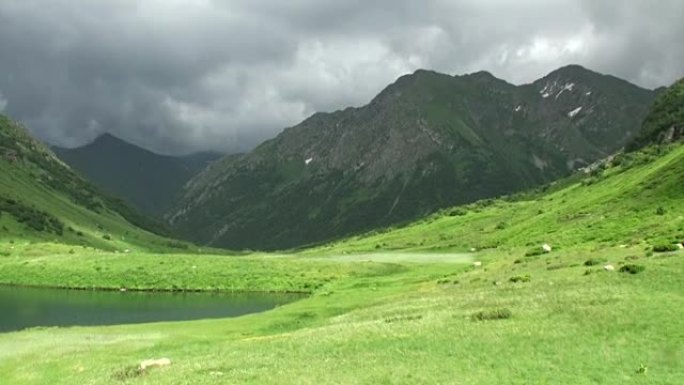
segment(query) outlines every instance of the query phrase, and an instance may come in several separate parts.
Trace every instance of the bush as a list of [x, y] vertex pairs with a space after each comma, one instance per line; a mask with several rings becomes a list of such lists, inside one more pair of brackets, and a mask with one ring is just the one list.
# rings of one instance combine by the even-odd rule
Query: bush
[[108, 241], [111, 240], [111, 236], [108, 234], [106, 234], [102, 236], [102, 238]]
[[524, 282], [528, 282], [531, 280], [531, 276], [529, 275], [521, 275], [517, 276], [514, 276], [509, 279], [509, 281], [513, 283]]
[[664, 215], [666, 212], [664, 208], [660, 206], [656, 210], [656, 214], [659, 215]]
[[656, 252], [667, 252], [676, 251], [680, 248], [675, 244], [661, 244], [653, 246], [653, 251]]
[[525, 254], [526, 257], [536, 256], [541, 255], [545, 253], [543, 249], [540, 247], [535, 247], [535, 248], [528, 250]]
[[26, 205], [13, 199], [8, 198], [0, 199], [0, 210], [8, 213], [12, 216], [19, 222], [23, 224], [28, 228], [40, 232], [50, 232], [59, 235], [63, 235], [64, 225], [59, 219], [44, 211]]
[[452, 216], [450, 217], [457, 216], [463, 216], [467, 214], [467, 211], [464, 210], [460, 208], [457, 208], [453, 209], [448, 212], [448, 216]]
[[593, 266], [601, 264], [603, 261], [596, 259], [592, 258], [584, 262], [584, 266]]
[[644, 271], [645, 267], [641, 265], [631, 264], [626, 264], [619, 269], [620, 272], [625, 273], [633, 274], [637, 274]]
[[497, 309], [477, 312], [470, 317], [474, 321], [480, 321], [495, 320], [508, 319], [512, 317], [512, 313], [509, 309], [505, 308]]

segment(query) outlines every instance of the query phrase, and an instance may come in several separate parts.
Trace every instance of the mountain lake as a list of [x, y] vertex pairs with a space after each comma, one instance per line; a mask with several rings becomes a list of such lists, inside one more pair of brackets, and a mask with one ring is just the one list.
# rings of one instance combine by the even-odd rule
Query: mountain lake
[[0, 333], [20, 330], [35, 327], [107, 325], [233, 317], [268, 310], [305, 297], [301, 294], [255, 293], [205, 293], [133, 292], [52, 289], [38, 288], [0, 287]]

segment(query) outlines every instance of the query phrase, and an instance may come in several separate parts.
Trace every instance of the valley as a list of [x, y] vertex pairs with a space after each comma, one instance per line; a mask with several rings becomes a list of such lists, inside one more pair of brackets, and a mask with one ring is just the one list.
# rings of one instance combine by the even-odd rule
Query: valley
[[[102, 326], [38, 327], [0, 334], [0, 378], [12, 384], [254, 384], [479, 383], [666, 384], [679, 382], [684, 351], [684, 280], [684, 212], [684, 147], [674, 133], [682, 127], [682, 81], [659, 95], [649, 116], [648, 141], [631, 144], [635, 134], [623, 142], [634, 150], [611, 152], [587, 168], [552, 181], [543, 179], [527, 188], [458, 205], [441, 207], [413, 221], [395, 222], [360, 234], [276, 251], [226, 250], [173, 239], [161, 224], [137, 215], [126, 204], [99, 191], [56, 158], [14, 121], [2, 118], [2, 151], [13, 154], [0, 160], [0, 192], [5, 204], [0, 215], [0, 284], [6, 286], [118, 291], [123, 296], [139, 291], [197, 292], [300, 293], [307, 297], [263, 312], [233, 318]], [[169, 359], [163, 367], [140, 368], [144, 359]], [[208, 178], [214, 163], [198, 177]]]

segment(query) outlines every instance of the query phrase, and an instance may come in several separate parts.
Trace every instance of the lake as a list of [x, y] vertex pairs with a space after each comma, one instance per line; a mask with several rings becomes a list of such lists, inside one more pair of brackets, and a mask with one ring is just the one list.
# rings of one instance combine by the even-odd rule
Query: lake
[[107, 325], [233, 317], [267, 310], [303, 298], [303, 295], [293, 294], [248, 293], [229, 294], [219, 293], [181, 293], [94, 291], [0, 287], [0, 332], [14, 331], [37, 326]]

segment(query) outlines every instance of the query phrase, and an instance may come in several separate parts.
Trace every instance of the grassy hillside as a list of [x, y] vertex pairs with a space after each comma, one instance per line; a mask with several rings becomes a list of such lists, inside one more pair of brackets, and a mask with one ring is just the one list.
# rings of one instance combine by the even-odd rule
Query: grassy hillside
[[24, 127], [0, 114], [0, 244], [2, 253], [28, 249], [62, 251], [85, 248], [123, 251], [127, 249], [146, 250], [170, 250], [176, 247], [188, 248], [188, 244], [169, 240], [152, 232], [164, 233], [160, 225], [138, 214], [120, 201], [103, 194], [56, 158], [49, 149], [31, 137]]
[[621, 154], [597, 166], [593, 170], [539, 189], [539, 193], [523, 194], [502, 199], [485, 200], [469, 205], [443, 210], [420, 221], [401, 228], [373, 232], [307, 252], [362, 252], [378, 249], [426, 250], [513, 249], [535, 249], [546, 243], [556, 248], [572, 248], [581, 245], [596, 247], [627, 245], [654, 246], [684, 241], [684, 189], [684, 146], [675, 145], [668, 147], [651, 147], [640, 152]]
[[628, 149], [632, 150], [640, 148], [653, 143], [666, 143], [679, 140], [684, 137], [684, 78], [677, 81], [660, 95], [645, 119], [643, 126], [642, 132], [628, 145]]

